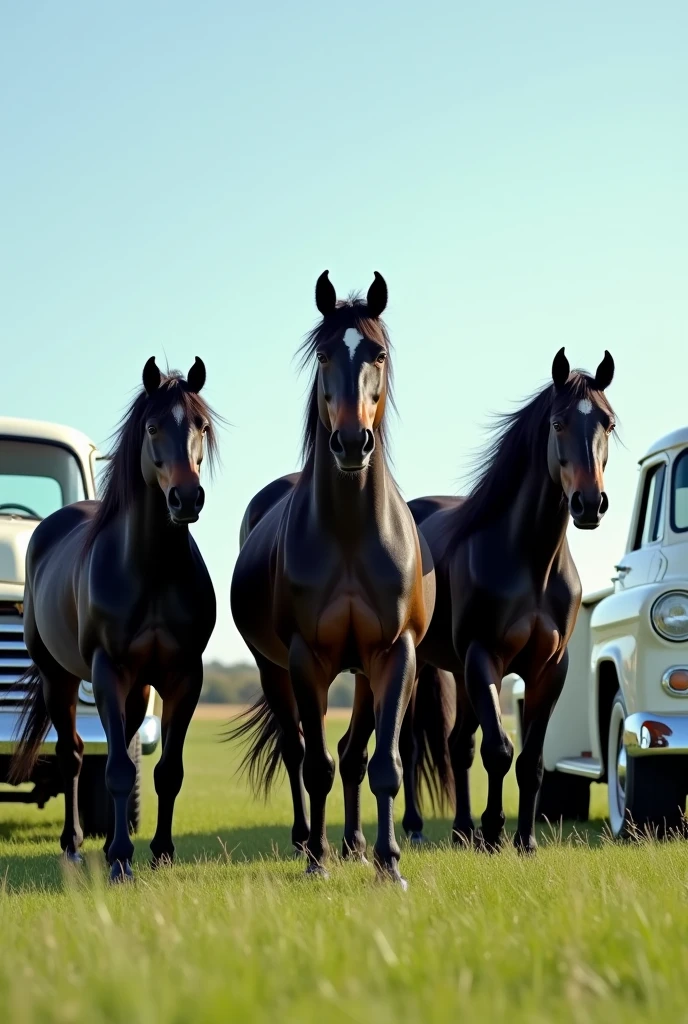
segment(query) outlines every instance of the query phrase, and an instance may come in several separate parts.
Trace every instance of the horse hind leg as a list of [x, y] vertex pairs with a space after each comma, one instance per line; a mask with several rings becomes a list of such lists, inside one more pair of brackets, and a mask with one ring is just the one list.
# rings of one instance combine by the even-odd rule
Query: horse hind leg
[[367, 679], [361, 675], [356, 675], [354, 698], [351, 721], [346, 732], [338, 743], [339, 768], [344, 794], [345, 820], [342, 848], [342, 856], [346, 859], [358, 859], [365, 863], [366, 841], [362, 830], [360, 796], [361, 785], [365, 776], [368, 760], [367, 745], [375, 727], [372, 692]]
[[49, 653], [39, 636], [34, 623], [27, 623], [27, 646], [41, 679], [46, 709], [57, 735], [55, 754], [64, 793], [65, 820], [60, 839], [60, 845], [66, 859], [74, 863], [81, 862], [80, 848], [83, 842], [83, 833], [79, 818], [78, 795], [78, 783], [83, 760], [84, 744], [76, 729], [76, 715], [79, 679], [62, 668]]
[[262, 690], [269, 709], [276, 720], [281, 734], [279, 740], [281, 756], [289, 779], [293, 806], [293, 821], [291, 839], [296, 854], [302, 857], [309, 837], [310, 828], [303, 777], [305, 750], [304, 738], [301, 734], [299, 713], [294, 692], [288, 671], [270, 661], [251, 648], [259, 670]]
[[478, 643], [472, 642], [468, 649], [465, 661], [465, 679], [468, 695], [483, 732], [481, 755], [488, 778], [488, 796], [486, 808], [482, 816], [482, 841], [486, 850], [493, 851], [501, 846], [505, 817], [503, 809], [503, 783], [513, 761], [513, 745], [502, 724], [499, 706], [499, 691], [502, 676], [501, 665], [496, 658]]
[[420, 844], [424, 842], [423, 829], [424, 824], [419, 802], [416, 780], [419, 751], [413, 728], [414, 710], [414, 698], [412, 697], [403, 719], [399, 739], [399, 752], [401, 759], [403, 775], [404, 807], [404, 813], [401, 826], [411, 843]]
[[456, 845], [469, 846], [473, 844], [475, 831], [471, 811], [470, 788], [470, 774], [475, 755], [475, 735], [478, 725], [478, 720], [468, 699], [462, 678], [455, 676], [457, 687], [457, 709], [456, 722], [449, 739], [450, 755], [455, 783], [456, 802], [455, 807], [455, 815], [452, 827], [452, 840]]

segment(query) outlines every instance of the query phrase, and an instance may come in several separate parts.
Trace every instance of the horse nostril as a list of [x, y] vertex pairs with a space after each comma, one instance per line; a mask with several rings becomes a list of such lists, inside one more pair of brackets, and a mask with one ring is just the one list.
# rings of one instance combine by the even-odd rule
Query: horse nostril
[[570, 513], [574, 518], [578, 518], [584, 514], [585, 508], [581, 492], [576, 490], [570, 498]]
[[374, 451], [375, 445], [375, 438], [372, 430], [366, 428], [365, 433], [365, 438], [362, 450], [364, 456], [370, 455]]
[[195, 511], [200, 512], [204, 505], [205, 500], [205, 496], [203, 488], [199, 486], [196, 499], [195, 506]]
[[182, 507], [182, 500], [177, 487], [171, 487], [168, 493], [168, 506], [176, 511], [180, 510]]
[[332, 432], [330, 439], [330, 449], [333, 454], [340, 457], [344, 456], [345, 452], [341, 439], [339, 429]]
[[609, 507], [609, 500], [606, 492], [601, 492], [601, 500], [599, 510], [599, 515], [604, 515], [607, 511]]

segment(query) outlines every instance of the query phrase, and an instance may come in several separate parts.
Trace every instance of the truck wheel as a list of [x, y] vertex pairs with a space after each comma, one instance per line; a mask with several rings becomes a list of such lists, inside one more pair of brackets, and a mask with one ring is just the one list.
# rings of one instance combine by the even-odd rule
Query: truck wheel
[[685, 768], [681, 757], [666, 755], [639, 757], [628, 757], [623, 744], [623, 729], [626, 713], [623, 697], [620, 690], [614, 700], [611, 712], [607, 760], [609, 817], [612, 834], [619, 839], [638, 838], [644, 834], [665, 838], [670, 833], [682, 831], [686, 800]]
[[538, 799], [537, 816], [538, 820], [554, 824], [562, 820], [567, 821], [587, 822], [589, 818], [590, 800], [590, 780], [579, 776], [556, 771], [545, 771]]
[[[82, 828], [85, 837], [93, 836], [104, 837], [108, 830], [108, 820], [111, 813], [111, 801], [105, 782], [105, 772], [107, 755], [85, 755], [79, 781], [79, 803]], [[129, 747], [129, 753], [136, 766], [136, 779], [129, 803], [129, 827], [132, 834], [136, 832], [140, 826], [141, 804], [141, 741], [138, 732]]]

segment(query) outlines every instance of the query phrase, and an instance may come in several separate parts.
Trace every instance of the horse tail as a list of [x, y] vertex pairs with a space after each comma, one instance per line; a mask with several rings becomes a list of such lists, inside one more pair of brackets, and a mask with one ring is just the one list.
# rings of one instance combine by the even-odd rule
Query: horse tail
[[278, 774], [283, 765], [282, 757], [283, 739], [282, 730], [264, 695], [261, 695], [251, 707], [237, 717], [225, 737], [227, 741], [238, 740], [248, 747], [238, 767], [238, 772], [247, 776], [250, 785], [255, 794], [267, 798]]
[[440, 812], [453, 803], [454, 795], [454, 781], [449, 754], [448, 738], [452, 728], [455, 711], [455, 686], [453, 676], [426, 664], [421, 671], [418, 682], [413, 710], [412, 725], [416, 758], [413, 784], [417, 801], [420, 806], [422, 788], [428, 793], [433, 811]]
[[21, 690], [27, 695], [17, 727], [18, 739], [17, 747], [11, 761], [7, 780], [14, 785], [29, 779], [38, 759], [40, 747], [44, 740], [50, 726], [50, 719], [44, 697], [42, 679], [36, 665], [32, 664], [18, 680], [13, 689]]

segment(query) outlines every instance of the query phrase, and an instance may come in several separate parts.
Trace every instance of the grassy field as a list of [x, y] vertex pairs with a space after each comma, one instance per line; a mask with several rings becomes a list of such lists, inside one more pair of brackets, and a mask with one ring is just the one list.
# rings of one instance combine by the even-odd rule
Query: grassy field
[[[43, 812], [9, 805], [0, 808], [0, 1020], [13, 1022], [146, 1022], [264, 1021], [306, 1024], [317, 1021], [440, 1022], [451, 1020], [530, 1022], [688, 1021], [685, 987], [688, 974], [688, 852], [684, 843], [613, 846], [603, 838], [604, 789], [596, 787], [591, 826], [561, 837], [544, 834], [538, 857], [523, 861], [510, 848], [493, 857], [445, 847], [449, 823], [431, 820], [426, 831], [439, 845], [417, 852], [404, 847], [401, 865], [411, 885], [407, 893], [376, 883], [372, 869], [333, 862], [330, 882], [304, 879], [303, 865], [290, 858], [290, 811], [286, 788], [281, 786], [267, 806], [254, 800], [235, 776], [236, 750], [219, 743], [222, 722], [194, 721], [187, 745], [187, 772], [176, 816], [177, 865], [155, 874], [146, 865], [153, 826], [152, 758], [145, 759], [145, 806], [143, 830], [137, 841], [137, 882], [130, 887], [108, 888], [97, 844], [86, 844], [90, 854], [84, 868], [63, 873], [57, 856], [61, 806], [54, 800]], [[340, 844], [343, 815], [338, 783], [330, 799], [330, 840]], [[374, 837], [373, 802], [365, 786], [366, 835]], [[507, 812], [515, 815], [516, 783], [509, 777], [506, 790]], [[484, 777], [475, 769], [476, 807], [484, 800]], [[340, 717], [330, 723], [331, 750], [345, 725]]]

